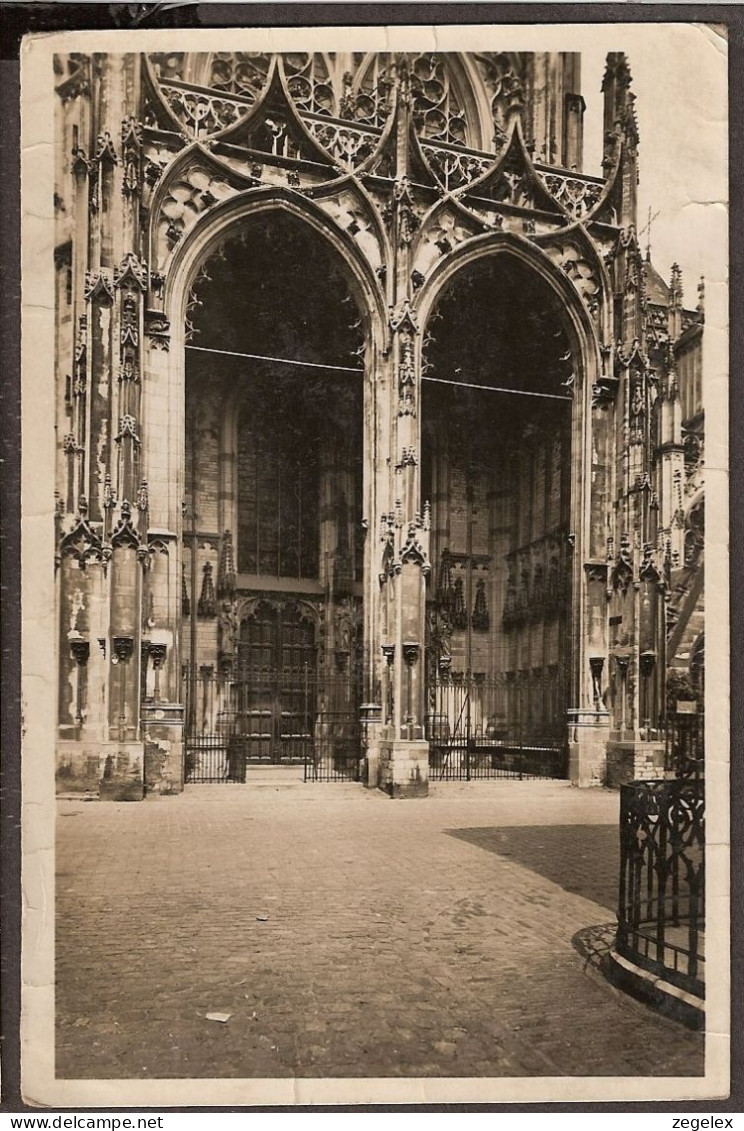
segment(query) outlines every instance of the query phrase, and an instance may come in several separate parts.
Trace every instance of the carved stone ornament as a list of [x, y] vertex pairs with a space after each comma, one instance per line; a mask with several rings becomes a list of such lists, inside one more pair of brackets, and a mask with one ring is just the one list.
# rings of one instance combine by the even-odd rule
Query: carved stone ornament
[[133, 654], [134, 640], [132, 636], [126, 635], [113, 636], [112, 642], [113, 650], [112, 663], [127, 663]]
[[148, 273], [147, 263], [138, 259], [134, 253], [128, 252], [116, 269], [114, 275], [115, 286], [121, 289], [129, 288], [143, 292], [147, 291]]
[[90, 56], [75, 51], [67, 56], [68, 76], [56, 86], [56, 92], [64, 104], [90, 93]]
[[388, 667], [392, 667], [394, 661], [395, 651], [395, 645], [391, 644], [382, 644], [381, 649], [382, 653]]
[[118, 158], [116, 152], [110, 133], [104, 132], [98, 135], [96, 146], [96, 150], [93, 160], [101, 165], [105, 164], [114, 165], [118, 163]]
[[69, 642], [71, 654], [76, 664], [80, 667], [84, 666], [88, 661], [90, 653], [90, 645], [89, 641], [81, 638], [71, 638]]
[[393, 311], [390, 316], [390, 326], [393, 332], [398, 332], [406, 330], [413, 335], [418, 334], [418, 326], [415, 312], [412, 307], [409, 300], [405, 299], [402, 304]]
[[156, 670], [162, 669], [164, 663], [167, 655], [167, 645], [164, 643], [153, 643], [151, 642], [149, 646], [149, 655], [152, 661], [153, 667]]
[[222, 600], [218, 621], [218, 631], [220, 651], [224, 654], [231, 654], [236, 650], [240, 632], [240, 618], [238, 614], [238, 606], [236, 601], [227, 598]]
[[424, 528], [422, 519], [418, 515], [416, 520], [409, 523], [406, 538], [400, 553], [400, 559], [401, 565], [411, 562], [420, 566], [425, 576], [432, 571], [427, 552], [420, 535]]
[[602, 698], [601, 678], [604, 666], [604, 657], [600, 656], [591, 656], [589, 660], [592, 681], [593, 693], [593, 701], [598, 708]]
[[87, 157], [85, 149], [78, 146], [72, 149], [71, 154], [72, 159], [71, 170], [74, 176], [80, 178], [87, 177], [90, 173], [92, 164]]
[[540, 172], [540, 177], [551, 195], [569, 211], [575, 218], [580, 218], [593, 209], [600, 199], [604, 188], [604, 184], [588, 180], [578, 176], [567, 176], [556, 172], [546, 173]]
[[83, 496], [79, 502], [79, 517], [73, 528], [61, 538], [59, 550], [59, 558], [72, 557], [77, 563], [80, 569], [85, 569], [88, 563], [102, 561], [102, 544], [100, 536], [92, 528], [87, 519], [87, 505]]
[[117, 442], [121, 442], [125, 438], [130, 438], [139, 445], [140, 441], [137, 432], [137, 423], [135, 418], [130, 414], [125, 414], [120, 418], [119, 425], [119, 432], [115, 438]]
[[86, 300], [106, 305], [112, 304], [114, 297], [113, 283], [110, 274], [103, 268], [100, 272], [86, 272], [85, 280], [84, 293]]
[[457, 578], [454, 583], [453, 589], [452, 612], [451, 622], [453, 629], [461, 631], [467, 628], [467, 622], [468, 616], [465, 601], [463, 578]]
[[145, 332], [152, 348], [168, 351], [170, 343], [170, 322], [161, 311], [150, 309], [145, 311], [144, 322]]
[[418, 662], [420, 651], [420, 644], [413, 642], [403, 642], [402, 647], [402, 652], [405, 663], [410, 667], [411, 667]]
[[122, 126], [122, 156], [123, 172], [122, 191], [125, 196], [131, 197], [139, 193], [141, 180], [142, 142], [142, 126], [133, 116], [123, 119]]
[[607, 584], [607, 562], [589, 562], [584, 564], [584, 570], [588, 582], [600, 583], [603, 587]]
[[111, 548], [115, 549], [123, 547], [131, 548], [139, 551], [141, 547], [139, 536], [132, 523], [131, 504], [125, 499], [121, 506], [121, 516], [111, 536]]
[[657, 586], [662, 591], [665, 587], [664, 579], [654, 560], [654, 548], [652, 544], [648, 543], [644, 545], [643, 558], [639, 570], [639, 577], [641, 581], [650, 583]]
[[599, 347], [602, 361], [602, 371], [597, 381], [592, 388], [592, 407], [598, 407], [605, 409], [615, 401], [620, 382], [620, 378], [614, 367], [610, 367], [612, 355], [612, 346], [604, 344]]
[[487, 631], [490, 627], [490, 618], [487, 606], [486, 589], [485, 580], [481, 578], [476, 581], [476, 592], [473, 611], [471, 621], [473, 629], [477, 631]]
[[136, 348], [139, 343], [139, 303], [134, 290], [129, 288], [125, 293], [121, 306], [120, 323], [120, 343], [122, 348], [121, 355], [122, 365], [131, 365], [133, 377], [136, 377], [136, 363], [137, 359]]
[[634, 571], [628, 535], [624, 533], [621, 538], [619, 554], [610, 574], [613, 591], [620, 590], [623, 594], [627, 592], [629, 586], [633, 579]]
[[413, 340], [408, 333], [403, 333], [401, 337], [398, 373], [399, 413], [403, 415], [412, 415], [415, 411], [415, 376], [414, 347]]
[[592, 407], [597, 408], [606, 409], [615, 403], [617, 392], [619, 385], [619, 380], [613, 375], [607, 374], [603, 374], [599, 379], [592, 387]]
[[190, 616], [191, 606], [186, 580], [186, 572], [185, 563], [182, 563], [181, 590], [181, 609], [182, 615], [186, 617]]
[[104, 479], [103, 500], [103, 505], [105, 510], [110, 510], [114, 508], [117, 502], [116, 496], [112, 486], [112, 481], [110, 472], [106, 472]]
[[216, 598], [213, 577], [213, 568], [211, 562], [206, 562], [203, 568], [203, 575], [201, 591], [197, 607], [197, 613], [199, 617], [210, 618], [216, 616]]
[[400, 246], [409, 246], [419, 225], [419, 220], [413, 207], [410, 183], [408, 177], [404, 175], [395, 181], [393, 192], [394, 210], [398, 242]]
[[234, 558], [232, 532], [226, 529], [223, 534], [221, 543], [218, 573], [217, 594], [221, 597], [232, 597], [236, 588], [236, 575]]

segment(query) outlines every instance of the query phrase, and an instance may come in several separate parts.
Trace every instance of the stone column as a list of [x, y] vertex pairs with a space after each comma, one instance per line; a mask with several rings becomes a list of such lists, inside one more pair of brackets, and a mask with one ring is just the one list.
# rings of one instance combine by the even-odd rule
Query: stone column
[[364, 701], [361, 708], [365, 755], [362, 777], [366, 787], [376, 788], [379, 782], [380, 744], [386, 720], [387, 684], [388, 669], [382, 653], [383, 640], [387, 640], [385, 616], [387, 595], [381, 583], [380, 548], [378, 537], [387, 503], [387, 466], [381, 448], [381, 439], [389, 429], [389, 367], [382, 356], [379, 341], [373, 340], [368, 346], [365, 356], [364, 417], [363, 545], [364, 567], [363, 583]]
[[143, 610], [142, 631], [148, 644], [147, 661], [148, 686], [154, 687], [155, 663], [158, 658], [158, 699], [148, 694], [141, 709], [145, 762], [145, 783], [147, 792], [172, 793], [183, 788], [183, 737], [184, 713], [181, 671], [181, 637], [183, 569], [182, 518], [184, 441], [181, 421], [184, 413], [183, 388], [170, 379], [170, 328], [162, 309], [162, 278], [150, 275], [144, 325], [142, 399], [142, 466], [147, 482], [148, 607]]
[[611, 504], [615, 383], [606, 373], [609, 351], [602, 349], [603, 371], [591, 392], [587, 390], [585, 401], [589, 416], [586, 428], [589, 436], [582, 437], [584, 460], [587, 450], [591, 451], [591, 474], [587, 467], [584, 472], [581, 522], [585, 525], [582, 541], [585, 561], [574, 560], [574, 582], [579, 608], [574, 608], [574, 697], [569, 713], [569, 777], [573, 784], [587, 786], [603, 784], [606, 774], [607, 745], [610, 735], [607, 684], [609, 677], [607, 628], [608, 624], [606, 516]]
[[581, 786], [601, 785], [604, 781], [606, 772], [607, 742], [609, 737], [609, 713], [606, 706], [607, 656], [606, 626], [607, 622], [607, 566], [605, 562], [586, 562], [584, 566], [583, 588], [584, 609], [582, 661], [586, 668], [579, 669], [580, 705], [569, 710], [569, 775], [573, 784]]
[[[396, 62], [395, 175], [390, 212], [392, 248], [389, 389], [389, 401], [392, 427], [380, 435], [381, 445], [391, 445], [385, 452], [389, 469], [390, 510], [381, 516], [383, 551], [381, 578], [386, 606], [386, 627], [382, 644], [390, 661], [386, 685], [392, 699], [392, 717], [382, 728], [380, 751], [380, 787], [394, 797], [425, 796], [428, 791], [428, 743], [424, 740], [425, 588], [429, 567], [429, 508], [420, 501], [419, 453], [420, 445], [421, 342], [413, 301], [411, 246], [417, 221], [413, 206], [409, 173], [412, 102], [406, 56], [399, 56]], [[383, 719], [387, 712], [383, 702]]]
[[[148, 287], [148, 265], [141, 259], [140, 200], [141, 145], [138, 122], [139, 60], [136, 55], [110, 55], [95, 76], [96, 146], [89, 168], [90, 229], [87, 286], [88, 312], [87, 318], [89, 385], [87, 480], [91, 523], [100, 523], [107, 594], [100, 610], [108, 624], [102, 625], [107, 675], [106, 720], [102, 744], [101, 797], [116, 800], [140, 799], [144, 791], [144, 762], [140, 712], [143, 623], [149, 614], [143, 609], [144, 576], [151, 564], [147, 536], [147, 488], [143, 474], [141, 395], [144, 370], [142, 359], [145, 297]], [[133, 109], [135, 117], [121, 121], [124, 104]]]
[[428, 744], [424, 738], [425, 605], [426, 579], [429, 573], [429, 506], [419, 509], [419, 464], [420, 345], [417, 340], [418, 328], [407, 300], [392, 321], [395, 374], [396, 423], [394, 432], [397, 456], [394, 467], [395, 510], [388, 515], [385, 531], [384, 583], [386, 587], [387, 619], [385, 646], [392, 661], [386, 686], [392, 695], [392, 714], [381, 749], [381, 786], [393, 797], [425, 796], [428, 791]]

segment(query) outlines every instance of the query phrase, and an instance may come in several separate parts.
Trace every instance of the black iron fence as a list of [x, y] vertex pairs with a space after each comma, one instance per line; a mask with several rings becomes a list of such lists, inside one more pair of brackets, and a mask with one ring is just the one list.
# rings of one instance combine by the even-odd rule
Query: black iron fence
[[704, 937], [705, 915], [704, 873], [704, 782], [699, 778], [663, 781], [641, 781], [622, 786], [620, 823], [621, 861], [617, 940], [617, 952], [643, 969], [696, 996], [704, 998]]
[[429, 744], [430, 779], [435, 780], [470, 780], [502, 778], [566, 778], [568, 765], [565, 718], [562, 684], [557, 672], [526, 672], [487, 677], [477, 674], [446, 674], [431, 683], [428, 690], [428, 712], [426, 718], [426, 734]]
[[308, 666], [304, 669], [254, 669], [237, 678], [216, 673], [210, 668], [202, 668], [186, 686], [185, 777], [186, 783], [244, 783], [253, 765], [303, 765], [305, 781], [358, 780], [363, 745], [355, 683], [347, 678], [322, 678]]
[[341, 711], [321, 711], [315, 716], [313, 733], [307, 746], [304, 764], [304, 778], [305, 782], [359, 781], [361, 777], [361, 762], [364, 755], [362, 729], [358, 710]]
[[666, 749], [665, 754], [665, 770], [669, 773], [682, 778], [704, 778], [705, 722], [705, 716], [696, 703], [689, 703], [687, 711], [670, 713], [666, 719], [665, 728]]

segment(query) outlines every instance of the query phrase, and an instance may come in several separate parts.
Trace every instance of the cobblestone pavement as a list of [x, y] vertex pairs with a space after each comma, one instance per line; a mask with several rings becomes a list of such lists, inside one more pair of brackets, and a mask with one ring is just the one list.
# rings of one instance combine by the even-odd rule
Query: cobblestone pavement
[[[612, 922], [616, 887], [618, 795], [604, 790], [579, 791], [562, 782], [504, 782], [436, 785], [428, 800], [395, 801], [352, 784], [190, 787], [183, 796], [128, 804], [58, 802], [57, 1071], [60, 1078], [157, 1077], [695, 1075], [703, 1073], [703, 1038], [622, 995], [592, 970], [571, 941], [580, 932]], [[225, 1024], [205, 1019], [213, 1011], [232, 1015]]]

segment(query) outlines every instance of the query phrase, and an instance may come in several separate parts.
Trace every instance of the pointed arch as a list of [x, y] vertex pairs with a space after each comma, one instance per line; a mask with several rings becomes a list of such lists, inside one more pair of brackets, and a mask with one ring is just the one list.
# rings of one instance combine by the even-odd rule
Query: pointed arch
[[530, 240], [511, 232], [491, 232], [471, 238], [435, 264], [421, 290], [417, 305], [420, 325], [424, 328], [438, 298], [457, 273], [468, 265], [484, 257], [499, 255], [511, 256], [537, 272], [560, 300], [570, 324], [575, 346], [582, 361], [582, 377], [585, 382], [594, 383], [599, 373], [599, 346], [595, 327], [587, 310], [570, 280], [543, 250]]
[[365, 331], [371, 344], [375, 327], [384, 327], [387, 322], [385, 300], [371, 266], [366, 261], [351, 236], [338, 227], [318, 203], [288, 188], [269, 186], [240, 193], [215, 205], [200, 216], [185, 239], [175, 248], [169, 268], [165, 290], [165, 304], [175, 336], [182, 331], [189, 291], [201, 263], [229, 233], [231, 228], [269, 211], [282, 211], [306, 223], [330, 244], [346, 263], [365, 323]]
[[567, 554], [565, 564], [571, 595], [571, 614], [567, 621], [571, 660], [567, 703], [577, 703], [584, 693], [587, 679], [586, 644], [578, 628], [584, 616], [588, 599], [583, 567], [590, 549], [593, 496], [593, 449], [594, 421], [592, 393], [601, 373], [601, 354], [595, 325], [571, 279], [532, 241], [514, 233], [492, 232], [468, 240], [443, 257], [433, 268], [419, 294], [417, 312], [421, 332], [418, 346], [421, 365], [431, 316], [440, 297], [460, 273], [488, 258], [496, 257], [512, 261], [536, 275], [555, 296], [570, 348], [570, 359], [573, 365], [573, 381], [564, 382], [564, 389], [570, 389], [570, 442], [574, 471], [570, 478], [566, 503], [567, 526], [571, 550]]

